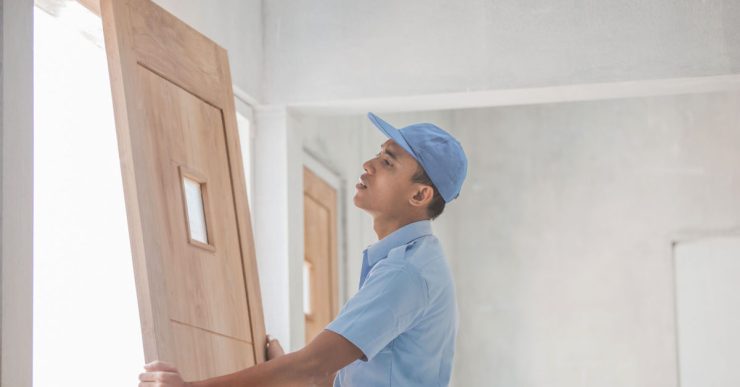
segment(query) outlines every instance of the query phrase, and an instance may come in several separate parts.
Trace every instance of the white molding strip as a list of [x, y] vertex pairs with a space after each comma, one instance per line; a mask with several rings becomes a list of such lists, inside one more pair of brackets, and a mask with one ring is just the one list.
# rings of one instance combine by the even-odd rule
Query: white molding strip
[[235, 84], [232, 84], [232, 88], [234, 96], [239, 100], [246, 104], [251, 106], [253, 108], [257, 108], [262, 105], [258, 100], [250, 95], [245, 91], [239, 87]]
[[394, 112], [463, 109], [487, 107], [524, 105], [596, 100], [705, 93], [740, 90], [740, 74], [718, 76], [631, 81], [528, 88], [462, 92], [392, 97], [337, 100], [288, 104], [290, 110], [301, 114], [318, 115], [362, 114], [370, 110], [377, 112]]
[[318, 176], [325, 181], [336, 190], [339, 191], [342, 189], [341, 179], [340, 175], [327, 166], [309, 151], [304, 148], [303, 153], [303, 164]]

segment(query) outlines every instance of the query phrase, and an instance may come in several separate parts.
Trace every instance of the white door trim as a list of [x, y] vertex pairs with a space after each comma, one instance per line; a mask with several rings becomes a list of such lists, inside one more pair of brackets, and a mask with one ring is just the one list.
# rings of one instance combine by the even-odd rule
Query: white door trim
[[0, 35], [2, 51], [1, 56], [0, 84], [3, 88], [0, 92], [2, 122], [0, 128], [1, 205], [0, 210], [0, 292], [1, 304], [0, 341], [1, 345], [0, 382], [1, 386], [32, 387], [33, 287], [33, 82], [33, 22], [34, 2], [30, 0], [2, 0], [1, 6]]

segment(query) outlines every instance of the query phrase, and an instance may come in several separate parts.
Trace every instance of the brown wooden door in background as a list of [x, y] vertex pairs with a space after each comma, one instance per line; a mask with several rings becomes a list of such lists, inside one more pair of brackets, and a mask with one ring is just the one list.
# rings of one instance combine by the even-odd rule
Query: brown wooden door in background
[[102, 0], [100, 4], [110, 71], [124, 187], [146, 361], [157, 359], [173, 362], [180, 368], [186, 380], [201, 379], [232, 372], [264, 361], [264, 325], [250, 219], [227, 55], [225, 50], [148, 0]]
[[304, 269], [304, 278], [307, 282], [304, 287], [308, 297], [304, 300], [305, 306], [305, 326], [306, 342], [310, 341], [330, 323], [336, 315], [338, 310], [337, 229], [337, 191], [309, 169], [304, 166], [304, 250], [305, 254]]

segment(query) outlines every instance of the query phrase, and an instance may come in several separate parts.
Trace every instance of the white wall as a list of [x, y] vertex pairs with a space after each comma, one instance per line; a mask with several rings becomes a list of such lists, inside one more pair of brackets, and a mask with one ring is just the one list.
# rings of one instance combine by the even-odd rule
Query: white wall
[[682, 1], [665, 0], [627, 1], [561, 2], [547, 0], [519, 1], [464, 0], [344, 1], [277, 1], [264, 2], [265, 101], [274, 103], [422, 94], [632, 80], [692, 77], [740, 72], [740, 3], [734, 0]]
[[301, 135], [292, 124], [292, 118], [283, 106], [261, 107], [256, 111], [255, 162], [254, 179], [255, 183], [252, 218], [265, 321], [267, 332], [281, 341], [286, 350], [293, 351], [303, 347], [305, 340], [305, 329], [302, 302], [303, 228], [302, 169]]
[[263, 38], [262, 13], [262, 1], [258, 0], [185, 1], [180, 0], [153, 0], [159, 5], [167, 10], [223, 47], [227, 49], [231, 66], [232, 82], [250, 96], [258, 100], [262, 98], [262, 73], [263, 57], [262, 42]]

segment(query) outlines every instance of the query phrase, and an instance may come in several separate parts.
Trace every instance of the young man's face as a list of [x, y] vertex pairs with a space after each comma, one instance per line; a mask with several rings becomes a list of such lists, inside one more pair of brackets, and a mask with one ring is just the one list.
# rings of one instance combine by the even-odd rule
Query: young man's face
[[357, 207], [362, 209], [374, 216], [382, 215], [401, 216], [413, 210], [413, 206], [408, 202], [414, 195], [420, 184], [412, 182], [412, 178], [417, 171], [418, 165], [417, 161], [400, 146], [392, 140], [387, 140], [381, 147], [381, 151], [373, 158], [367, 161], [363, 165], [364, 172], [356, 185], [356, 193], [354, 197], [354, 202]]

